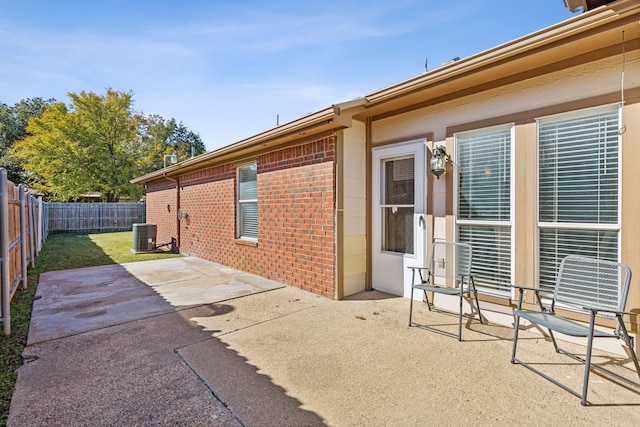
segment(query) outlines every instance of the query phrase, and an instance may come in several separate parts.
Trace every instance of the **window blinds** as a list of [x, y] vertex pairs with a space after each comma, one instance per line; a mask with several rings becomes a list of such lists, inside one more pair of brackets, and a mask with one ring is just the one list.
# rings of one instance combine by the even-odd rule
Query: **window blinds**
[[258, 239], [258, 218], [257, 195], [257, 165], [254, 163], [249, 165], [238, 167], [238, 216], [239, 236]]
[[500, 291], [509, 291], [511, 283], [511, 226], [478, 226], [460, 225], [459, 230], [459, 241], [471, 244], [473, 249], [472, 270], [476, 286], [486, 289]]
[[617, 109], [587, 116], [549, 122], [541, 121], [539, 125], [539, 218], [541, 222], [598, 223], [616, 224], [618, 220], [618, 119]]
[[510, 289], [511, 279], [511, 160], [511, 125], [508, 125], [461, 133], [456, 135], [457, 164], [459, 172], [458, 179], [458, 241], [472, 244], [473, 252], [472, 271], [475, 277], [476, 285], [485, 290], [506, 292]]
[[603, 109], [586, 111], [539, 120], [538, 130], [539, 242], [539, 268], [540, 286], [550, 291], [554, 286], [559, 264], [564, 257], [571, 254], [614, 260], [618, 260], [619, 208], [619, 120], [617, 106]]
[[476, 132], [457, 135], [457, 142], [458, 162], [460, 166], [459, 185], [459, 219], [494, 220], [510, 220], [510, 209], [511, 199], [510, 195], [511, 159], [511, 127], [491, 130], [480, 133]]

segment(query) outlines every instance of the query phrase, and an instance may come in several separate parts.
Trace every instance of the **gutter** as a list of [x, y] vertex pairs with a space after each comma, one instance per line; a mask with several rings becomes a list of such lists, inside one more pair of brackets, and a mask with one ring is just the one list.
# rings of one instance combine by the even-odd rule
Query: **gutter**
[[160, 171], [155, 171], [129, 181], [134, 184], [142, 184], [163, 177], [167, 178], [167, 173], [175, 174], [187, 168], [192, 168], [204, 163], [245, 150], [249, 150], [258, 146], [266, 147], [286, 138], [291, 138], [321, 129], [344, 127], [344, 121], [351, 117], [348, 113], [346, 117], [341, 117], [341, 113], [351, 109], [357, 111], [364, 108], [366, 100], [362, 98], [358, 98], [351, 101], [336, 104], [253, 136], [198, 156], [168, 167]]
[[181, 242], [181, 231], [179, 213], [181, 208], [180, 197], [180, 191], [179, 180], [176, 178], [169, 177], [165, 171], [163, 174], [164, 178], [176, 183], [176, 239], [176, 243], [179, 253]]

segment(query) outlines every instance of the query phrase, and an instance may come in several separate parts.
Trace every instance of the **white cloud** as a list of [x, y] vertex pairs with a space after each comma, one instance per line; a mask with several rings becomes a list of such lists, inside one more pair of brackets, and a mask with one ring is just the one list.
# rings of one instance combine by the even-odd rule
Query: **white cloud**
[[[487, 2], [460, 0], [436, 4], [419, 0], [326, 0], [320, 3], [294, 0], [246, 0], [233, 2], [190, 0], [182, 2], [133, 2], [60, 4], [43, 0], [35, 12], [18, 2], [0, 16], [0, 50], [3, 62], [0, 72], [0, 102], [11, 103], [30, 97], [52, 97], [67, 102], [66, 92], [92, 91], [100, 93], [107, 87], [134, 92], [135, 109], [181, 120], [188, 128], [200, 133], [209, 148], [232, 143], [275, 126], [277, 114], [283, 123], [338, 102], [346, 101], [420, 73], [427, 55], [433, 67], [446, 58], [479, 52], [478, 46], [487, 43], [486, 27], [505, 22], [496, 33], [508, 41], [507, 25], [521, 19], [528, 20], [506, 0]], [[536, 8], [546, 12], [549, 6], [536, 4]]]

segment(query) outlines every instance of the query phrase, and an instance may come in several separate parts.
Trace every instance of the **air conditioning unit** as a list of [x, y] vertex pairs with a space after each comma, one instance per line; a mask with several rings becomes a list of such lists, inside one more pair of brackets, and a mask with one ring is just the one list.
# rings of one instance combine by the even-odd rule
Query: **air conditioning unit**
[[134, 253], [143, 252], [150, 252], [156, 249], [157, 224], [138, 223], [133, 225], [132, 229], [133, 231], [133, 246], [132, 250]]

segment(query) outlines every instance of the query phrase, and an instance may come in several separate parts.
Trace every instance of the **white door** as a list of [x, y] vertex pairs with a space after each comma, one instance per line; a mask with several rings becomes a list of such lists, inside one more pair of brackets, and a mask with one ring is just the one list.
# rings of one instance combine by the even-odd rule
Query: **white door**
[[408, 266], [425, 266], [426, 262], [426, 174], [426, 140], [415, 140], [374, 149], [372, 153], [372, 229], [372, 285], [374, 289], [400, 296], [410, 297], [411, 271]]

